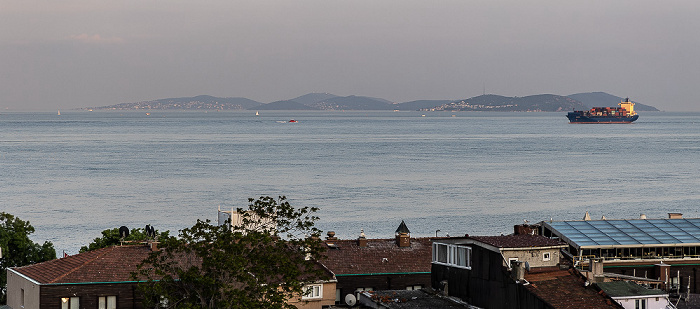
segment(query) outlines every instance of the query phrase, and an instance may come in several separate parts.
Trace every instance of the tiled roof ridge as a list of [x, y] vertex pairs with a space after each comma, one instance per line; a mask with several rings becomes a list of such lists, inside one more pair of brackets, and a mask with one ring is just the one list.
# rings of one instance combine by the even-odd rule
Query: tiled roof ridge
[[59, 276], [48, 282], [49, 283], [55, 283], [59, 281], [61, 279], [73, 273], [89, 264], [105, 255], [108, 251], [109, 248], [110, 250], [109, 251], [113, 251], [117, 246], [113, 246], [107, 247], [92, 251], [96, 253], [94, 258], [89, 259], [78, 266], [73, 268], [69, 271]]
[[[422, 240], [429, 239], [427, 240], [434, 239], [445, 239], [456, 238], [454, 237], [432, 237], [428, 236], [424, 237], [413, 237], [413, 236], [409, 238], [411, 239]], [[323, 238], [323, 242], [345, 241], [357, 241], [357, 238], [340, 238], [332, 240], [324, 239]], [[365, 238], [369, 241], [385, 240], [389, 240], [393, 241], [397, 238], [394, 237], [390, 237], [392, 238]]]

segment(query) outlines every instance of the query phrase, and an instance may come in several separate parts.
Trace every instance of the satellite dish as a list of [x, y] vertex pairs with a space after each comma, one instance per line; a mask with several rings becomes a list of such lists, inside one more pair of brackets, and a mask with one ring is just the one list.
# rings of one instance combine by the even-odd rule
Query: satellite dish
[[357, 302], [357, 301], [356, 297], [352, 294], [347, 294], [345, 298], [345, 301], [346, 305], [350, 306], [350, 307], [354, 306]]
[[147, 237], [154, 238], [155, 238], [155, 230], [153, 226], [147, 225], [145, 227], [145, 232], [147, 236]]
[[129, 235], [129, 229], [125, 226], [121, 226], [119, 229], [119, 234], [121, 239], [128, 237]]

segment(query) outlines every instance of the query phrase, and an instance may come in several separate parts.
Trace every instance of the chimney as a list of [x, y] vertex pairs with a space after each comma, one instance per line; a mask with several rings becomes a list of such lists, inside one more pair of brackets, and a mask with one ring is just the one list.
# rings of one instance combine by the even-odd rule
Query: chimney
[[647, 216], [644, 214], [640, 214], [640, 218], [638, 219], [647, 219]]
[[517, 235], [535, 235], [535, 232], [531, 226], [526, 224], [521, 224], [523, 225], [515, 225], [514, 228], [514, 234]]
[[665, 290], [669, 287], [669, 282], [670, 278], [669, 274], [670, 270], [670, 265], [662, 262], [659, 264], [654, 265], [654, 270], [655, 274], [659, 281], [663, 281], [662, 282], [660, 289]]
[[449, 296], [449, 285], [448, 280], [444, 280], [439, 283], [441, 284], [443, 288], [442, 295], [445, 296]]
[[335, 237], [335, 232], [333, 231], [328, 231], [327, 234], [327, 238], [325, 239], [330, 240], [337, 240], [337, 237]]
[[154, 241], [149, 243], [150, 249], [153, 253], [154, 252], [159, 250], [158, 246], [158, 242], [157, 242]]
[[668, 218], [671, 219], [682, 219], [683, 217], [682, 213], [668, 213]]
[[524, 280], [525, 270], [525, 262], [521, 261], [512, 261], [511, 264], [511, 275], [514, 280], [518, 282]]
[[361, 233], [358, 239], [358, 246], [361, 247], [367, 247], [367, 240], [363, 229], [361, 229]]
[[409, 247], [411, 246], [410, 241], [410, 231], [407, 227], [403, 219], [401, 223], [395, 232], [396, 242], [398, 247]]
[[593, 258], [589, 260], [589, 273], [590, 271], [593, 277], [591, 281], [596, 283], [603, 282], [604, 282], [604, 276], [603, 272], [604, 264], [604, 259], [602, 258]]

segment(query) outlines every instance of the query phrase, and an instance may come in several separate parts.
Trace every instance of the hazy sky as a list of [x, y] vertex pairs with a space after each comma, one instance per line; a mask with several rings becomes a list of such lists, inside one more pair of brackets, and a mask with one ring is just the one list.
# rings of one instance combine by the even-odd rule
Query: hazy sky
[[205, 94], [227, 97], [245, 97], [266, 103], [314, 92], [379, 97], [398, 102], [420, 99], [461, 99], [487, 93], [515, 96], [549, 93], [564, 95], [581, 92], [602, 91], [670, 111], [700, 111], [700, 102], [696, 99], [700, 80], [700, 1], [624, 1], [420, 0], [279, 0], [224, 1], [132, 0], [106, 1], [85, 0], [0, 0], [0, 108], [12, 110], [53, 110]]

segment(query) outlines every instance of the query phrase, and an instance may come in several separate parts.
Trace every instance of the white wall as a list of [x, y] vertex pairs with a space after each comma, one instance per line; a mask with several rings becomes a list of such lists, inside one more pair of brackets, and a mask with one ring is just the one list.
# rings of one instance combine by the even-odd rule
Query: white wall
[[668, 304], [668, 301], [665, 295], [659, 297], [645, 297], [647, 298], [641, 297], [636, 298], [626, 297], [625, 298], [619, 297], [612, 298], [619, 303], [626, 309], [636, 309], [636, 299], [646, 299], [647, 303], [646, 309], [665, 309]]
[[[14, 272], [9, 269], [7, 271], [7, 305], [14, 309], [40, 309], [40, 286], [34, 283]], [[24, 306], [22, 306], [22, 289], [24, 289]]]
[[[534, 248], [529, 250], [517, 250], [501, 249], [501, 251], [506, 260], [514, 258], [517, 258], [517, 260], [529, 263], [530, 267], [551, 267], [555, 266], [559, 263], [560, 255], [560, 249], [556, 248], [540, 249]], [[545, 253], [549, 253], [549, 260], [545, 260], [543, 257]]]

